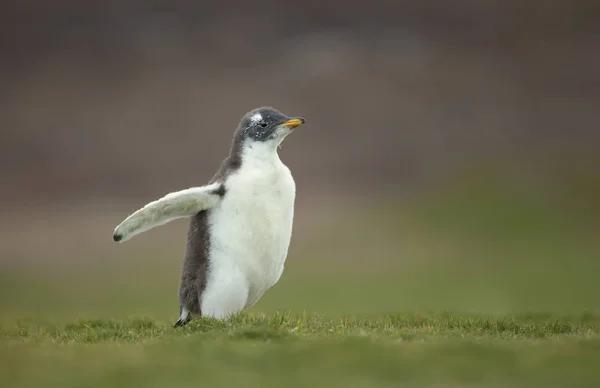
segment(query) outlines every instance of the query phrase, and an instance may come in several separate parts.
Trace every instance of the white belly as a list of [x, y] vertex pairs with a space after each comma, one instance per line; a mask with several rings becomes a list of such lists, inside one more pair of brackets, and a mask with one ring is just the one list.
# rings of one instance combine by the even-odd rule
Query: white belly
[[295, 184], [289, 169], [279, 160], [266, 164], [243, 166], [225, 181], [226, 193], [220, 204], [211, 210], [208, 221], [210, 229], [211, 243], [208, 274], [206, 288], [201, 301], [203, 311], [219, 311], [228, 309], [222, 306], [212, 306], [230, 299], [232, 306], [239, 303], [243, 296], [235, 294], [247, 293], [242, 308], [251, 307], [262, 295], [265, 291], [276, 283], [282, 274], [291, 238], [294, 210]]

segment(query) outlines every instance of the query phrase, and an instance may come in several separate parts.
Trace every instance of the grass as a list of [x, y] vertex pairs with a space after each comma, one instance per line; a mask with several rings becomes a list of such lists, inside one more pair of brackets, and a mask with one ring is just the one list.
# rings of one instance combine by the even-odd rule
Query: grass
[[352, 387], [401, 385], [424, 386], [439, 384], [446, 386], [497, 386], [523, 384], [562, 386], [580, 382], [600, 385], [600, 374], [596, 372], [600, 357], [600, 317], [586, 316], [569, 317], [535, 316], [497, 317], [445, 313], [429, 315], [385, 315], [332, 319], [321, 315], [263, 314], [243, 314], [223, 322], [208, 319], [196, 320], [181, 330], [171, 328], [168, 323], [141, 318], [124, 320], [86, 320], [61, 326], [20, 323], [2, 331], [1, 373], [7, 386], [78, 386], [94, 387], [113, 386], [196, 386], [200, 383], [211, 386], [266, 386], [347, 385]]
[[[170, 327], [178, 313], [177, 290], [186, 223], [179, 223], [151, 231], [126, 244], [116, 245], [110, 239], [110, 231], [123, 214], [99, 216], [88, 224], [72, 215], [66, 220], [51, 214], [36, 228], [27, 223], [28, 234], [17, 233], [0, 242], [3, 259], [0, 275], [0, 382], [2, 387], [61, 387], [280, 386], [411, 387], [600, 386], [600, 281], [600, 248], [597, 219], [588, 212], [598, 205], [565, 207], [565, 196], [553, 191], [558, 200], [517, 185], [486, 183], [451, 187], [406, 205], [384, 200], [360, 213], [354, 205], [349, 212], [330, 208], [315, 215], [299, 209], [294, 237], [283, 277], [253, 309], [224, 322], [197, 319], [181, 330]], [[70, 240], [61, 238], [68, 229]], [[27, 235], [26, 243], [17, 239]]]
[[47, 341], [57, 344], [113, 342], [134, 342], [205, 333], [220, 335], [229, 338], [243, 338], [254, 339], [285, 338], [290, 335], [303, 338], [369, 337], [396, 340], [427, 340], [439, 338], [459, 338], [471, 337], [475, 340], [520, 340], [549, 339], [563, 337], [585, 338], [599, 335], [600, 317], [585, 315], [573, 317], [557, 317], [548, 315], [500, 317], [492, 317], [485, 315], [459, 315], [451, 313], [432, 315], [384, 315], [330, 319], [322, 315], [298, 315], [276, 313], [271, 315], [259, 314], [241, 314], [224, 321], [207, 318], [193, 320], [182, 329], [173, 329], [169, 323], [159, 323], [151, 319], [136, 318], [122, 321], [114, 320], [82, 320], [61, 326], [20, 323], [1, 332], [3, 340], [16, 342]]

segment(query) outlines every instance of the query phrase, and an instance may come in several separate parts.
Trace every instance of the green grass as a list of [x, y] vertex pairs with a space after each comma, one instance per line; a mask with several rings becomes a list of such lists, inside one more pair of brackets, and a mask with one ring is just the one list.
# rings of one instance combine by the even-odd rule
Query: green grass
[[100, 216], [86, 224], [78, 217], [64, 221], [35, 213], [35, 219], [46, 219], [37, 230], [28, 225], [25, 241], [2, 240], [0, 247], [4, 260], [0, 274], [0, 387], [43, 387], [332, 386], [356, 387], [427, 386], [462, 387], [600, 386], [600, 259], [597, 216], [589, 212], [600, 207], [588, 195], [583, 207], [579, 194], [534, 190], [522, 185], [478, 181], [472, 185], [458, 184], [408, 203], [383, 199], [373, 207], [328, 208], [313, 215], [300, 208], [289, 257], [282, 279], [250, 311], [226, 321], [196, 320], [181, 330], [170, 327], [178, 316], [177, 291], [186, 224], [182, 222], [150, 231], [123, 245], [112, 244], [109, 233], [122, 215]]
[[6, 386], [14, 387], [43, 385], [47, 387], [82, 386], [90, 387], [121, 386], [212, 386], [274, 386], [341, 385], [354, 387], [403, 385], [408, 386], [500, 386], [524, 384], [559, 386], [578, 384], [600, 384], [597, 367], [600, 363], [600, 317], [586, 316], [569, 317], [525, 316], [497, 317], [445, 313], [430, 315], [384, 315], [331, 319], [321, 315], [263, 314], [243, 314], [223, 322], [207, 319], [193, 321], [183, 329], [172, 329], [168, 323], [141, 318], [125, 320], [86, 320], [60, 326], [22, 323], [3, 329], [0, 371]]

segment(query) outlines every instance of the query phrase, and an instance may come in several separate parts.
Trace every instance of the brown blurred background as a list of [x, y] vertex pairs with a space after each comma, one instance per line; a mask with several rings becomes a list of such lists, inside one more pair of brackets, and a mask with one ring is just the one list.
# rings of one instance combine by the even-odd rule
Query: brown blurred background
[[[110, 245], [111, 230], [128, 212], [170, 191], [207, 182], [228, 152], [232, 133], [242, 114], [256, 107], [269, 104], [288, 114], [305, 116], [308, 123], [285, 142], [280, 154], [293, 171], [298, 186], [297, 225], [291, 257], [321, 256], [323, 239], [338, 232], [339, 246], [330, 242], [326, 256], [349, 260], [348, 240], [363, 235], [362, 245], [381, 246], [397, 239], [418, 220], [450, 217], [444, 231], [454, 230], [466, 213], [479, 215], [472, 230], [499, 223], [507, 210], [536, 219], [531, 225], [519, 218], [504, 225], [507, 231], [521, 225], [524, 235], [549, 223], [542, 213], [566, 215], [573, 235], [588, 235], [586, 263], [598, 258], [593, 236], [598, 230], [600, 177], [600, 5], [593, 1], [390, 1], [348, 2], [333, 0], [314, 2], [284, 2], [267, 0], [206, 2], [164, 1], [2, 1], [0, 15], [0, 210], [4, 214], [1, 260], [4, 269], [20, 264], [28, 274], [40, 261], [50, 266], [67, 258], [86, 262], [127, 253], [158, 240], [178, 248], [158, 259], [173, 271], [167, 285], [175, 287], [180, 263], [167, 256], [181, 257], [185, 223], [159, 230], [124, 247]], [[404, 229], [396, 222], [390, 238], [370, 238], [358, 229], [341, 233], [339, 226], [358, 222], [347, 217], [361, 207], [377, 203], [399, 223], [409, 213], [395, 206], [422, 209], [412, 201], [432, 197], [432, 203], [444, 203], [451, 216], [439, 209], [411, 216]], [[402, 263], [415, 257], [390, 245], [377, 255]], [[427, 229], [412, 240], [415, 247], [429, 246], [438, 239]], [[542, 201], [551, 201], [541, 213], [527, 211]], [[453, 260], [436, 251], [426, 254], [447, 263]], [[543, 237], [556, 242], [565, 236], [560, 232]], [[469, 232], [459, 245], [478, 240]], [[514, 193], [500, 201], [494, 195], [503, 191]], [[461, 186], [452, 196], [441, 188]], [[381, 226], [381, 218], [374, 217], [371, 231]], [[574, 241], [565, 251], [571, 252], [582, 244]], [[477, 266], [487, 268], [481, 255]], [[536, 251], [542, 263], [548, 256]], [[503, 241], [495, 249], [509, 248]], [[307, 282], [315, 274], [307, 269]], [[309, 254], [301, 250], [316, 246]]]

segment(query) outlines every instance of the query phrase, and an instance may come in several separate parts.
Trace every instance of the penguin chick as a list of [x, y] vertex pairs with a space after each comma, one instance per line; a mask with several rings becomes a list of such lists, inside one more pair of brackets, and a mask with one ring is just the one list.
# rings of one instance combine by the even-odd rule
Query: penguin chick
[[285, 138], [297, 127], [305, 123], [305, 118], [289, 117], [270, 107], [261, 107], [245, 114], [235, 130], [229, 156], [225, 158], [216, 174], [206, 185], [170, 193], [159, 199], [149, 203], [126, 218], [113, 232], [114, 241], [122, 243], [141, 233], [180, 218], [190, 218], [186, 248], [179, 291], [179, 318], [173, 326], [182, 327], [190, 321], [192, 314], [222, 319], [253, 306], [267, 290], [277, 283], [283, 271], [291, 238], [294, 213], [295, 182], [289, 169], [280, 159], [277, 150]]

